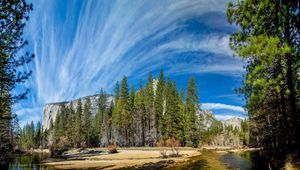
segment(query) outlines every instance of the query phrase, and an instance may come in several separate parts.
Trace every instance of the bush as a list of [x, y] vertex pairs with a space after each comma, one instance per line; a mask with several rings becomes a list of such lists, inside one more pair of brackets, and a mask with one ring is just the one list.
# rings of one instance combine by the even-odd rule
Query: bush
[[163, 147], [165, 147], [165, 141], [161, 139], [161, 140], [156, 143], [156, 146], [161, 148], [159, 150], [161, 157], [166, 158], [167, 158], [167, 150]]
[[169, 147], [171, 147], [172, 152], [171, 156], [175, 156], [176, 157], [180, 155], [179, 152], [179, 147], [181, 146], [180, 141], [175, 139], [175, 138], [172, 137], [172, 138], [167, 139], [166, 141], [166, 145]]
[[108, 153], [110, 154], [114, 153], [118, 153], [117, 149], [117, 145], [115, 144], [111, 144], [113, 145], [108, 145], [107, 150], [108, 148]]
[[180, 155], [179, 148], [181, 146], [180, 141], [175, 139], [176, 138], [168, 138], [166, 141], [162, 140], [158, 141], [156, 144], [157, 147], [161, 147], [159, 151], [160, 151], [160, 153], [161, 157], [166, 158], [168, 157], [167, 153], [167, 149], [164, 147], [169, 147], [171, 148], [171, 152], [173, 152], [168, 156], [174, 157], [178, 157]]
[[62, 149], [69, 148], [70, 147], [70, 143], [68, 138], [64, 136], [61, 136], [59, 139], [59, 141], [57, 145], [57, 147]]

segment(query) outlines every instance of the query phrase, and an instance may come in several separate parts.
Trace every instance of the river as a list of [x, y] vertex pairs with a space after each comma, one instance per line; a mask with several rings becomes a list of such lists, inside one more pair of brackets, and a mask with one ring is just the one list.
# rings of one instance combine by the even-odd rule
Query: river
[[[261, 170], [268, 169], [268, 165], [266, 161], [260, 156], [258, 152], [244, 152], [239, 154], [235, 153], [227, 153], [219, 154], [211, 151], [207, 151], [202, 153], [202, 155], [192, 158], [187, 162], [183, 164], [176, 165], [170, 169], [179, 169], [196, 170], [209, 169], [209, 167], [215, 167], [212, 169], [235, 169], [248, 170], [257, 169]], [[48, 154], [34, 154], [32, 155], [18, 156], [11, 160], [7, 166], [2, 166], [0, 169], [8, 169], [15, 170], [13, 169], [22, 170], [32, 169], [35, 170], [53, 170], [53, 168], [44, 166], [41, 162], [49, 157]], [[216, 165], [219, 163], [221, 165]]]
[[9, 160], [9, 163], [5, 165], [2, 166], [1, 170], [3, 169], [16, 170], [52, 170], [52, 168], [47, 167], [42, 164], [41, 162], [46, 159], [49, 158], [49, 154], [45, 153], [36, 153], [29, 155], [15, 156], [13, 159]]

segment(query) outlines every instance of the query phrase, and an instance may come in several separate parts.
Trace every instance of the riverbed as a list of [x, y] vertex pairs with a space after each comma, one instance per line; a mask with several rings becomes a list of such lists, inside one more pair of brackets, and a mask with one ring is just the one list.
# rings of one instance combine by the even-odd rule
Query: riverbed
[[[116, 165], [127, 163], [127, 166], [110, 166], [103, 163], [91, 160], [90, 160], [89, 164], [96, 165], [89, 168], [90, 169], [130, 169], [164, 169], [169, 170], [174, 169], [178, 170], [183, 169], [191, 170], [214, 169], [239, 169], [243, 170], [260, 169], [268, 169], [268, 163], [261, 157], [257, 151], [248, 151], [240, 153], [219, 152], [211, 151], [204, 151], [199, 155], [190, 157], [184, 161], [178, 161], [170, 159], [160, 159], [153, 162], [148, 163], [138, 159], [136, 160], [132, 159], [130, 160], [142, 163], [137, 166], [131, 166], [130, 161], [115, 160]], [[86, 166], [70, 167], [68, 168], [69, 163], [64, 166], [54, 166], [44, 165], [43, 161], [49, 158], [49, 155], [46, 153], [36, 153], [29, 155], [17, 156], [8, 163], [7, 167], [3, 167], [0, 169], [17, 169], [22, 170], [28, 169], [43, 170], [66, 169], [86, 169]], [[139, 152], [139, 157], [143, 157], [143, 153]]]

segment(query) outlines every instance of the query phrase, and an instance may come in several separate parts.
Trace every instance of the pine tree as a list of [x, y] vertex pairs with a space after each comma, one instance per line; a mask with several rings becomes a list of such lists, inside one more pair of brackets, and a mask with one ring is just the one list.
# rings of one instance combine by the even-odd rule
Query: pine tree
[[79, 99], [77, 105], [75, 120], [75, 135], [76, 139], [75, 144], [76, 142], [76, 147], [80, 147], [81, 146], [82, 138], [82, 106], [81, 99]]
[[175, 137], [176, 135], [175, 129], [176, 127], [174, 119], [176, 115], [178, 112], [178, 102], [176, 98], [176, 96], [173, 85], [174, 85], [169, 76], [166, 83], [166, 111], [165, 115], [166, 127], [166, 136], [164, 136], [165, 139]]
[[197, 147], [199, 142], [199, 135], [197, 130], [196, 121], [197, 117], [196, 114], [196, 110], [199, 106], [199, 102], [198, 93], [197, 87], [195, 82], [195, 78], [193, 76], [189, 78], [187, 90], [186, 99], [187, 111], [185, 116], [186, 120], [186, 124], [185, 125], [186, 129], [185, 130], [186, 134], [185, 138], [188, 145], [193, 145], [191, 146]]
[[122, 127], [123, 125], [122, 131], [124, 139], [124, 144], [126, 147], [129, 143], [129, 135], [131, 119], [129, 111], [129, 92], [127, 78], [125, 75], [122, 80], [121, 88], [120, 99], [120, 103], [121, 103], [119, 107], [121, 107], [121, 115], [122, 117], [121, 122]]
[[134, 133], [133, 131], [134, 137], [134, 145], [137, 146], [145, 146], [145, 131], [146, 127], [145, 104], [145, 90], [143, 87], [142, 82], [140, 82], [140, 84], [139, 88], [135, 94], [134, 101], [134, 107], [135, 109], [133, 119], [134, 123], [133, 126]]
[[22, 83], [30, 76], [30, 72], [25, 71], [23, 70], [28, 70], [21, 67], [25, 66], [32, 59], [33, 55], [31, 55], [27, 52], [23, 55], [19, 53], [20, 49], [27, 45], [27, 41], [22, 38], [23, 34], [23, 30], [29, 17], [29, 13], [32, 9], [32, 4], [29, 4], [25, 1], [0, 1], [0, 9], [1, 13], [0, 22], [0, 77], [0, 161], [4, 158], [6, 158], [6, 154], [12, 150], [12, 146], [10, 138], [11, 132], [11, 122], [13, 118], [11, 106], [19, 100], [25, 98], [28, 91], [21, 93], [12, 92], [18, 83]]
[[128, 91], [129, 93], [128, 84], [128, 79], [125, 75], [122, 80], [121, 86], [120, 97], [120, 101], [121, 99], [124, 104], [124, 107], [125, 105], [128, 100], [128, 95], [129, 97]]
[[175, 111], [173, 119], [174, 125], [174, 138], [182, 143], [183, 143], [184, 137], [184, 103], [181, 96], [178, 92], [176, 83], [174, 80], [172, 88], [172, 90], [174, 94], [174, 98], [175, 98], [174, 104], [176, 104], [176, 113]]
[[164, 113], [164, 107], [165, 97], [164, 93], [165, 87], [165, 81], [163, 72], [161, 69], [159, 76], [155, 93], [155, 106], [156, 122], [157, 136], [158, 134], [157, 138], [160, 138], [165, 135], [165, 130]]
[[61, 131], [61, 127], [62, 123], [61, 120], [62, 122], [61, 115], [61, 111], [57, 114], [54, 124], [54, 144], [57, 145], [61, 136], [62, 136]]
[[74, 133], [75, 119], [75, 114], [73, 108], [73, 103], [71, 102], [69, 107], [67, 108], [66, 109], [66, 114], [65, 118], [66, 116], [65, 127], [65, 138], [66, 136], [70, 144], [70, 146], [74, 146], [74, 141], [75, 137]]
[[76, 114], [73, 107], [73, 102], [70, 102], [70, 105], [68, 111], [69, 109], [68, 120], [69, 120], [67, 125], [66, 130], [67, 136], [70, 141], [70, 145], [74, 147], [76, 146], [76, 127], [75, 129], [76, 125]]
[[100, 143], [103, 133], [102, 135], [103, 129], [104, 127], [106, 122], [104, 120], [104, 114], [107, 107], [106, 103], [107, 99], [107, 95], [104, 92], [102, 88], [101, 87], [98, 103], [98, 109], [94, 119], [94, 123], [93, 130], [95, 140], [94, 144], [95, 142], [97, 145]]
[[106, 109], [104, 113], [104, 117], [103, 120], [105, 123], [103, 124], [102, 137], [102, 146], [105, 146], [111, 144], [112, 136], [112, 115], [114, 107], [114, 104], [112, 100], [110, 104]]
[[91, 110], [90, 112], [91, 107], [91, 103], [89, 98], [87, 98], [85, 104], [84, 102], [83, 116], [82, 133], [83, 141], [84, 141], [86, 146], [88, 147], [90, 146], [90, 142], [92, 133], [91, 134], [92, 129], [91, 124]]
[[60, 119], [61, 119], [60, 122], [59, 126], [60, 130], [60, 136], [65, 136], [66, 134], [66, 130], [67, 118], [66, 120], [67, 112], [67, 107], [66, 109], [65, 105], [62, 105], [60, 113], [61, 114]]
[[119, 83], [117, 80], [114, 91], [115, 101], [117, 102], [120, 96], [120, 88]]
[[115, 126], [114, 134], [115, 140], [115, 142], [119, 143], [123, 145], [127, 145], [128, 137], [128, 121], [128, 117], [125, 116], [128, 115], [128, 109], [127, 104], [129, 96], [128, 91], [128, 85], [127, 78], [125, 75], [122, 80], [120, 92], [120, 96], [118, 100], [116, 102], [116, 106], [113, 111], [113, 123]]
[[146, 123], [147, 127], [146, 128], [147, 131], [146, 136], [146, 141], [147, 145], [152, 146], [156, 143], [156, 134], [155, 121], [154, 98], [153, 79], [151, 71], [148, 76], [148, 80], [145, 91], [145, 99]]
[[38, 148], [38, 147], [42, 146], [42, 127], [40, 122], [39, 120], [37, 124], [35, 136], [36, 140], [35, 146]]
[[134, 127], [133, 128], [134, 121], [133, 123], [134, 118], [133, 118], [135, 110], [135, 104], [134, 106], [135, 100], [135, 94], [134, 85], [132, 85], [131, 88], [128, 100], [128, 111], [129, 121], [128, 119], [129, 126], [128, 124], [129, 128], [129, 145], [132, 146], [133, 144], [133, 129]]
[[178, 119], [179, 124], [178, 122], [179, 128], [180, 129], [179, 131], [180, 133], [178, 135], [177, 140], [180, 140], [181, 142], [181, 146], [185, 146], [186, 144], [186, 134], [185, 136], [186, 130], [186, 122], [185, 118], [186, 112], [186, 106], [184, 102], [184, 91], [182, 88], [181, 90], [178, 97], [178, 105], [179, 109], [178, 116], [179, 121]]
[[35, 127], [33, 121], [31, 121], [29, 128], [29, 140], [30, 146], [29, 144], [30, 148], [34, 148], [34, 141], [35, 131]]

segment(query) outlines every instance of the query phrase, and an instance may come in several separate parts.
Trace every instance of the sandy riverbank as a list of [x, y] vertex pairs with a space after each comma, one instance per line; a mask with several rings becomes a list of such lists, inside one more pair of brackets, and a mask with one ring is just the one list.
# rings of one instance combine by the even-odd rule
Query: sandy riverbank
[[[146, 167], [144, 166], [153, 167], [164, 167], [182, 161], [188, 160], [188, 158], [195, 156], [200, 155], [197, 149], [191, 148], [180, 148], [180, 152], [181, 156], [177, 157], [161, 158], [160, 152], [158, 148], [148, 149], [133, 149], [119, 150], [119, 153], [111, 154], [102, 153], [100, 154], [89, 156], [83, 156], [79, 158], [83, 160], [68, 160], [56, 162], [48, 162], [43, 164], [53, 167], [57, 169], [86, 169], [90, 168], [97, 169], [110, 169], [129, 168]], [[171, 150], [167, 150], [167, 154], [171, 154]]]
[[203, 147], [199, 150], [210, 150], [214, 151], [218, 153], [240, 153], [248, 151], [257, 151], [261, 149], [259, 148], [246, 148], [248, 147], [242, 148], [230, 147], [214, 146], [207, 146]]

